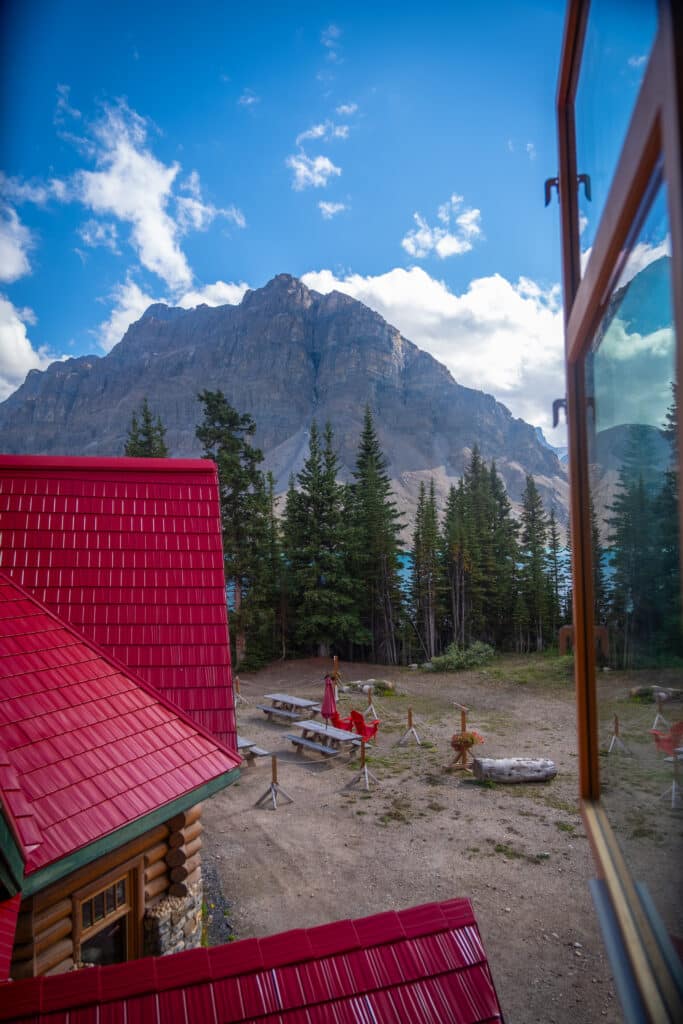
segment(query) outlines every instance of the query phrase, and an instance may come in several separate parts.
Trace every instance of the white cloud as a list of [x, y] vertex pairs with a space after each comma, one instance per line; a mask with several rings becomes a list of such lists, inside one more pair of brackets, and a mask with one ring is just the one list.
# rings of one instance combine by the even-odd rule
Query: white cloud
[[179, 227], [167, 212], [174, 182], [181, 168], [177, 163], [167, 166], [157, 160], [146, 146], [147, 128], [146, 121], [122, 102], [114, 107], [105, 108], [104, 116], [93, 128], [97, 144], [97, 171], [80, 171], [73, 177], [78, 198], [96, 214], [111, 214], [132, 225], [131, 239], [142, 265], [163, 279], [169, 287], [175, 289], [190, 286], [193, 274], [178, 243]]
[[299, 134], [296, 138], [296, 144], [300, 145], [304, 140], [325, 138], [328, 122], [315, 125]]
[[623, 287], [628, 283], [638, 274], [653, 262], [667, 256], [671, 256], [671, 239], [668, 233], [661, 242], [654, 244], [646, 242], [638, 242], [630, 252], [624, 268], [619, 278], [618, 287]]
[[67, 119], [78, 120], [82, 118], [81, 112], [72, 106], [70, 102], [70, 87], [65, 84], [58, 84], [57, 89], [57, 101], [54, 118], [55, 123], [59, 125], [63, 124]]
[[318, 205], [324, 219], [332, 219], [337, 214], [345, 210], [347, 206], [343, 203], [335, 202], [319, 201]]
[[117, 241], [117, 229], [115, 223], [98, 221], [91, 218], [81, 225], [79, 232], [80, 237], [84, 244], [91, 248], [101, 247], [108, 248], [113, 252], [118, 254]]
[[236, 305], [240, 303], [249, 286], [243, 282], [238, 284], [216, 281], [215, 283], [207, 285], [200, 289], [193, 290], [185, 294], [179, 299], [177, 304], [184, 308], [193, 308], [199, 305], [217, 306], [229, 304]]
[[508, 138], [507, 143], [507, 148], [510, 153], [514, 153], [515, 149], [515, 147], [512, 139]]
[[28, 253], [33, 243], [30, 231], [20, 220], [15, 210], [9, 205], [0, 203], [0, 281], [7, 283], [13, 282], [30, 273], [31, 269], [28, 257]]
[[325, 122], [313, 125], [312, 127], [300, 133], [296, 138], [296, 144], [300, 146], [305, 140], [321, 140], [328, 141], [332, 139], [348, 139], [350, 130], [348, 125], [336, 125], [332, 121], [328, 120]]
[[417, 212], [413, 215], [416, 226], [405, 235], [401, 243], [406, 252], [416, 258], [423, 258], [434, 252], [443, 259], [453, 255], [462, 254], [472, 249], [472, 242], [483, 235], [480, 223], [481, 214], [477, 208], [462, 208], [463, 197], [453, 192], [448, 201], [438, 206], [437, 217], [443, 226], [431, 227], [422, 215]]
[[31, 309], [17, 309], [5, 295], [0, 294], [0, 401], [5, 399], [22, 384], [28, 372], [34, 368], [43, 369], [57, 357], [50, 355], [45, 348], [35, 349], [27, 334], [26, 323], [35, 324], [35, 317]]
[[124, 283], [117, 286], [110, 297], [115, 301], [108, 319], [100, 324], [95, 333], [102, 349], [106, 352], [110, 351], [122, 338], [130, 324], [138, 320], [151, 304], [165, 300], [153, 297], [143, 292], [137, 284], [129, 276]]
[[175, 197], [178, 220], [178, 227], [183, 234], [190, 230], [206, 230], [217, 217], [222, 217], [230, 221], [238, 227], [243, 229], [246, 225], [246, 220], [243, 213], [233, 205], [227, 208], [219, 208], [203, 201], [199, 175], [194, 169], [180, 188], [188, 194]]
[[26, 181], [16, 177], [8, 177], [0, 170], [0, 195], [16, 203], [29, 202], [43, 207], [52, 197], [63, 202], [67, 196], [67, 188], [65, 183], [57, 179], [49, 179], [46, 183], [38, 180]]
[[251, 89], [246, 89], [240, 96], [238, 100], [238, 105], [243, 106], [248, 108], [260, 103], [260, 97], [255, 94]]
[[647, 59], [647, 54], [641, 55], [634, 55], [628, 58], [627, 62], [630, 67], [636, 69], [642, 67], [646, 63]]
[[533, 142], [527, 142], [525, 148], [530, 160], [533, 161], [536, 159], [537, 154], [535, 146]]
[[325, 187], [331, 177], [341, 175], [342, 171], [325, 156], [318, 156], [311, 158], [301, 153], [297, 155], [289, 156], [286, 161], [286, 166], [293, 170], [294, 176], [292, 187], [297, 192], [309, 187]]
[[[418, 267], [408, 270], [397, 268], [372, 278], [354, 274], [340, 280], [329, 270], [305, 274], [303, 279], [307, 286], [322, 292], [337, 290], [351, 295], [374, 309], [400, 330], [403, 335], [446, 365], [459, 383], [491, 393], [510, 408], [513, 414], [542, 427], [547, 432], [551, 427], [551, 404], [563, 388], [563, 329], [559, 286], [545, 288], [524, 277], [515, 284], [497, 274], [472, 281], [466, 291], [459, 295]], [[554, 443], [562, 443], [557, 432], [553, 432]]]
[[350, 103], [346, 104], [342, 104], [336, 108], [336, 112], [341, 116], [351, 116], [355, 114], [358, 109], [358, 105], [354, 103]]
[[333, 48], [337, 46], [342, 33], [341, 29], [335, 24], [331, 23], [321, 34], [321, 41], [324, 46], [328, 48]]

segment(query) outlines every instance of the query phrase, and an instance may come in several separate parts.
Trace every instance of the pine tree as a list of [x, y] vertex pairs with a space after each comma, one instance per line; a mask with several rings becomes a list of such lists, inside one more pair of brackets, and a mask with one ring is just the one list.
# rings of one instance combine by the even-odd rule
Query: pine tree
[[303, 649], [316, 649], [319, 656], [329, 656], [332, 647], [350, 639], [357, 639], [360, 631], [352, 583], [347, 571], [346, 548], [346, 529], [342, 512], [344, 488], [336, 482], [339, 468], [330, 425], [326, 426], [322, 445], [315, 420], [310, 429], [309, 455], [297, 479], [299, 487], [297, 493], [290, 487], [286, 511], [287, 525], [285, 529], [286, 555], [290, 568], [294, 601], [297, 609], [295, 639]]
[[356, 582], [356, 594], [362, 626], [369, 638], [368, 652], [372, 660], [396, 665], [399, 659], [398, 636], [401, 625], [403, 602], [400, 574], [401, 546], [399, 536], [403, 524], [394, 501], [386, 463], [373, 422], [370, 408], [366, 407], [351, 491], [350, 512], [351, 527], [350, 542], [350, 563], [352, 575]]
[[545, 629], [547, 621], [547, 582], [546, 549], [548, 522], [541, 498], [532, 476], [527, 474], [525, 488], [522, 498], [520, 559], [521, 563], [521, 573], [520, 584], [529, 619], [530, 643], [538, 650], [543, 650], [545, 641]]
[[230, 405], [222, 392], [204, 390], [197, 396], [203, 407], [203, 420], [196, 430], [196, 436], [203, 446], [204, 456], [216, 462], [218, 471], [226, 581], [233, 604], [231, 623], [237, 664], [242, 663], [247, 655], [250, 637], [261, 628], [255, 624], [255, 617], [262, 598], [259, 586], [261, 571], [262, 550], [267, 534], [268, 506], [264, 478], [258, 466], [264, 460], [261, 452], [247, 440], [255, 434], [256, 426], [250, 414], [240, 414]]
[[169, 454], [165, 441], [166, 430], [159, 416], [154, 420], [145, 396], [141, 405], [139, 417], [135, 411], [132, 416], [124, 451], [126, 456], [133, 457], [166, 458]]
[[411, 586], [411, 597], [416, 628], [428, 661], [437, 653], [436, 625], [438, 593], [440, 588], [439, 539], [438, 518], [436, 506], [434, 482], [431, 478], [428, 494], [422, 480], [420, 486], [412, 551]]
[[452, 643], [465, 647], [466, 593], [466, 585], [471, 565], [470, 555], [467, 545], [464, 518], [464, 484], [461, 478], [457, 488], [452, 484], [449, 490], [444, 517], [441, 544], [441, 555], [445, 585], [446, 601], [446, 627], [444, 641], [444, 646]]

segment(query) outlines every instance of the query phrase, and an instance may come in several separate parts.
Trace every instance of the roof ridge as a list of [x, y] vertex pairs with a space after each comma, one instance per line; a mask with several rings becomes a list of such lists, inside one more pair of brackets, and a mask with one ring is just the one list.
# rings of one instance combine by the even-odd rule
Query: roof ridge
[[113, 456], [8, 455], [0, 453], [0, 473], [3, 468], [13, 469], [23, 467], [34, 469], [69, 469], [86, 468], [91, 472], [95, 470], [114, 470], [128, 472], [188, 472], [210, 472], [209, 466], [217, 466], [213, 460], [205, 458], [157, 458]]

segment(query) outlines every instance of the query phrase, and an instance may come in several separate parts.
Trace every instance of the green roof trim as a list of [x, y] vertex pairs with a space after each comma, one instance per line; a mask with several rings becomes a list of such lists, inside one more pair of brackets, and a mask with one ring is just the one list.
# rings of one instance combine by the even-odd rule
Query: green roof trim
[[61, 859], [50, 864], [26, 877], [22, 886], [24, 895], [32, 895], [66, 876], [162, 824], [182, 811], [211, 796], [237, 781], [241, 774], [240, 769], [236, 768], [223, 774], [169, 803], [165, 804], [144, 816]]
[[24, 863], [20, 849], [15, 839], [14, 834], [5, 816], [4, 809], [0, 805], [0, 880], [11, 896], [22, 890], [24, 879]]

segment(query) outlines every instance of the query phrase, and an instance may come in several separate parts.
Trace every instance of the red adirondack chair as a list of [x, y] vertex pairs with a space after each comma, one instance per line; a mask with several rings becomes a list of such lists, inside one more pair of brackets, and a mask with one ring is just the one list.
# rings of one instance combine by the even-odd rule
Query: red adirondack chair
[[375, 738], [381, 721], [376, 719], [371, 723], [367, 723], [362, 715], [359, 711], [353, 710], [349, 713], [355, 730], [367, 743]]
[[341, 718], [338, 711], [335, 711], [330, 717], [330, 722], [333, 727], [347, 731], [353, 731], [353, 723], [350, 717], [346, 719]]
[[654, 729], [648, 730], [653, 737], [657, 750], [670, 757], [676, 757], [675, 751], [683, 745], [683, 721], [674, 723], [668, 732]]

